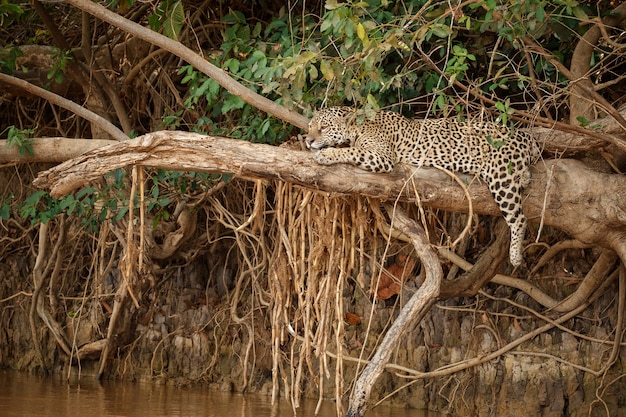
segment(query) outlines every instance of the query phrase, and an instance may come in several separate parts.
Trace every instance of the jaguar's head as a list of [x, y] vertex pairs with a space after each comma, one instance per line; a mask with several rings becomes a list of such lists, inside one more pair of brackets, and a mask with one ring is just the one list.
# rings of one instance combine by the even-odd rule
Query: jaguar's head
[[328, 147], [335, 147], [348, 146], [352, 145], [356, 137], [354, 130], [349, 128], [353, 126], [355, 115], [355, 111], [348, 107], [328, 107], [330, 108], [321, 109], [316, 112], [310, 122], [306, 141], [307, 147], [312, 150], [319, 150]]

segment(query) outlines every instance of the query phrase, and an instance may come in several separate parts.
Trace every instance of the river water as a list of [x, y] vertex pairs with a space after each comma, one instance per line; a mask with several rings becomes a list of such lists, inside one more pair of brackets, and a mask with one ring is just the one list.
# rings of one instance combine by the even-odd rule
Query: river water
[[[147, 383], [136, 383], [113, 381], [96, 381], [90, 378], [83, 378], [78, 382], [69, 382], [55, 378], [42, 378], [26, 374], [0, 370], [0, 417], [35, 417], [44, 416], [65, 417], [190, 417], [194, 416], [213, 417], [273, 417], [294, 416], [291, 406], [285, 400], [279, 400], [278, 404], [272, 405], [270, 397], [256, 394], [235, 394], [218, 392], [199, 387], [187, 387], [183, 388]], [[434, 415], [420, 411], [380, 406], [367, 413], [365, 417], [425, 417]], [[313, 417], [317, 401], [305, 400], [295, 415]], [[318, 417], [336, 417], [335, 404], [328, 400], [321, 408]]]

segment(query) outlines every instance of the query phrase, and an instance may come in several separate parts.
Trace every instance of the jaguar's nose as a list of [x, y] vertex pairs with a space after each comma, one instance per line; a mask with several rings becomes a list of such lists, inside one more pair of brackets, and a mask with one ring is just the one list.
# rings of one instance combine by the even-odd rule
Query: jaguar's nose
[[305, 142], [308, 149], [313, 149], [313, 145], [315, 141], [316, 140], [312, 137], [307, 135], [305, 138]]

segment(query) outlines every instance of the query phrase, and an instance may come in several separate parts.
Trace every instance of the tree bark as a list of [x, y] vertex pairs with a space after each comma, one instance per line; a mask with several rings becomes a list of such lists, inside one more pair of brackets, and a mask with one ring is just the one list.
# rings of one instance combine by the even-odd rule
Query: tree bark
[[[309, 152], [183, 132], [164, 131], [145, 135], [139, 138], [96, 149], [41, 173], [34, 183], [37, 187], [50, 189], [54, 197], [64, 196], [101, 177], [106, 172], [133, 164], [171, 170], [231, 173], [246, 179], [277, 179], [325, 192], [344, 194], [357, 194], [387, 200], [418, 201], [424, 206], [453, 211], [467, 212], [468, 206], [464, 192], [456, 183], [440, 172], [428, 168], [398, 167], [390, 174], [370, 173], [348, 165], [321, 166], [316, 163]], [[557, 227], [582, 242], [615, 250], [624, 262], [626, 255], [624, 240], [626, 228], [626, 177], [592, 171], [579, 161], [563, 159], [542, 161], [533, 167], [531, 185], [525, 190], [524, 211], [531, 222]], [[468, 177], [474, 213], [501, 215], [486, 186]]]
[[22, 157], [17, 148], [8, 146], [7, 140], [0, 140], [0, 163], [28, 163], [43, 162], [60, 163], [76, 157], [86, 152], [119, 142], [119, 141], [103, 139], [72, 139], [59, 137], [55, 138], [49, 138], [37, 138], [32, 141], [33, 156], [26, 154]]

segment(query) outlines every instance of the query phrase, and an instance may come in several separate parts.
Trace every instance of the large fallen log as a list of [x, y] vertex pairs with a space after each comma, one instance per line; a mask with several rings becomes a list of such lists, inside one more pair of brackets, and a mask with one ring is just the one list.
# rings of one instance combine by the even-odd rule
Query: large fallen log
[[[418, 201], [424, 206], [452, 211], [467, 212], [468, 206], [464, 191], [454, 182], [436, 169], [401, 167], [389, 174], [373, 174], [347, 165], [319, 166], [308, 152], [186, 132], [163, 131], [145, 135], [136, 139], [99, 148], [40, 173], [34, 183], [37, 187], [50, 189], [53, 196], [58, 197], [69, 194], [113, 169], [135, 165], [175, 170], [230, 173], [246, 179], [278, 179], [329, 193], [358, 194], [383, 200]], [[553, 226], [566, 232], [582, 242], [615, 250], [626, 261], [625, 237], [626, 232], [626, 178], [621, 175], [594, 172], [579, 161], [564, 159], [541, 161], [533, 167], [531, 184], [525, 191], [524, 210], [531, 223]], [[499, 211], [486, 186], [470, 178], [469, 190], [475, 214], [500, 215]]]

